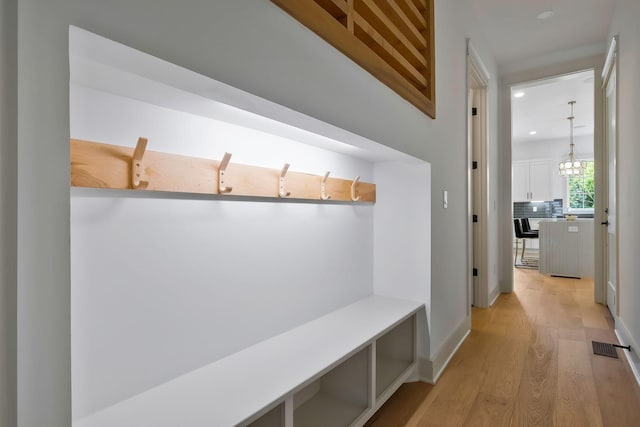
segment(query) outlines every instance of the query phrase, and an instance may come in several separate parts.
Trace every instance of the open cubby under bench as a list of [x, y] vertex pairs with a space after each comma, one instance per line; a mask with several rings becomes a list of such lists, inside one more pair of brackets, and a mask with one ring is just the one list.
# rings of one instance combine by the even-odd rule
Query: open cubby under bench
[[370, 296], [210, 364], [74, 422], [74, 427], [102, 427], [125, 426], [147, 427], [204, 426], [260, 426], [269, 427], [360, 426], [415, 372], [417, 363], [416, 314], [424, 305], [417, 302], [377, 296]]

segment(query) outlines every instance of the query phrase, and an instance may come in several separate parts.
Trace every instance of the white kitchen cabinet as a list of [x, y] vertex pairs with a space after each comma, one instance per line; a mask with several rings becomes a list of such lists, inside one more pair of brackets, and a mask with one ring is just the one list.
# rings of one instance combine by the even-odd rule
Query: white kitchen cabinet
[[525, 161], [514, 161], [512, 164], [512, 201], [517, 202], [538, 201], [553, 200], [553, 176], [555, 164], [553, 160], [529, 160]]

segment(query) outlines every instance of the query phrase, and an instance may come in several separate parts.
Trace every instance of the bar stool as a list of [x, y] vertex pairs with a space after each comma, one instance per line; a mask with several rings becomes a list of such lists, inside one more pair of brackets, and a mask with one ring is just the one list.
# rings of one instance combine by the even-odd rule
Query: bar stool
[[[526, 221], [529, 231], [525, 232], [522, 225], [521, 219], [515, 217], [514, 222], [514, 228], [516, 239], [516, 250], [514, 258], [514, 267], [521, 268], [538, 268], [538, 259], [533, 257], [525, 257], [526, 245], [526, 239], [535, 239], [539, 238], [539, 234], [537, 230], [531, 230], [527, 218]], [[522, 252], [520, 265], [517, 263], [517, 259], [519, 247], [519, 240], [522, 240]]]
[[537, 230], [532, 230], [530, 226], [529, 218], [521, 218], [522, 231], [526, 234], [528, 233], [536, 236], [533, 238], [538, 238], [539, 236], [539, 231]]

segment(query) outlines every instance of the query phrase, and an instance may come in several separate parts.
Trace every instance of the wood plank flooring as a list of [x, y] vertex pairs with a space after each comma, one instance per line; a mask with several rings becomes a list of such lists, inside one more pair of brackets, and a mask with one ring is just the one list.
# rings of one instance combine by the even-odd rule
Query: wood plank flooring
[[546, 426], [570, 427], [597, 426], [640, 427], [640, 389], [634, 379], [622, 351], [618, 349], [619, 359], [593, 355], [590, 341], [618, 342], [613, 330], [613, 321], [606, 307], [593, 303], [593, 281], [555, 278], [540, 275], [536, 270], [515, 269], [515, 293], [501, 295], [491, 309], [472, 309], [472, 331], [451, 361], [436, 385], [417, 383], [404, 384], [398, 391], [367, 423], [367, 427], [452, 426]]

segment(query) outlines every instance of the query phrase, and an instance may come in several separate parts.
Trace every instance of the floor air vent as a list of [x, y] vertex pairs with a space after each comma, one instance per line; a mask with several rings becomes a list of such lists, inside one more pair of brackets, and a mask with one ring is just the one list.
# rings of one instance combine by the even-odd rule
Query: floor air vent
[[593, 350], [593, 354], [606, 356], [614, 358], [618, 358], [616, 349], [613, 344], [600, 342], [596, 341], [592, 341]]

